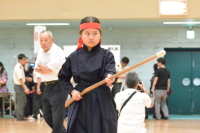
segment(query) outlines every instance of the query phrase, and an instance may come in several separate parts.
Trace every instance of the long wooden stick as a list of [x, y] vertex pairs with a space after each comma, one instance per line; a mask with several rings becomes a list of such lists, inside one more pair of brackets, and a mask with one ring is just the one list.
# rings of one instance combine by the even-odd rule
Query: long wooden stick
[[[127, 72], [140, 66], [154, 59], [165, 55], [167, 53], [163, 50], [162, 50], [155, 55], [139, 63], [124, 70], [116, 74], [111, 76], [111, 78], [115, 78]], [[80, 94], [81, 96], [98, 87], [106, 83], [105, 79], [101, 81], [83, 90]], [[65, 105], [65, 107], [67, 107], [76, 100], [72, 99], [74, 98], [69, 98], [71, 99], [66, 100]]]

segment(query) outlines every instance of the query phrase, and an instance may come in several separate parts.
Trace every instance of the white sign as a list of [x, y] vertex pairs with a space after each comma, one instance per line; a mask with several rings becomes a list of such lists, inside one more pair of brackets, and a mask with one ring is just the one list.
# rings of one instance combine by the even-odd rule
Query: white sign
[[117, 64], [120, 63], [120, 45], [102, 45], [101, 47], [105, 49], [106, 49], [110, 50], [113, 54], [115, 59], [115, 63]]
[[42, 31], [46, 30], [46, 26], [35, 26], [34, 29], [34, 52], [36, 55], [39, 51], [40, 47], [40, 38], [39, 37], [41, 36], [39, 36]]
[[[116, 64], [120, 62], [120, 45], [101, 45], [102, 48], [110, 50], [113, 54], [114, 55]], [[67, 46], [63, 46], [64, 51], [65, 55], [65, 57], [67, 57], [73, 52], [77, 49], [77, 45], [69, 45]]]
[[161, 0], [159, 1], [160, 15], [185, 15], [189, 14], [187, 12], [187, 0]]

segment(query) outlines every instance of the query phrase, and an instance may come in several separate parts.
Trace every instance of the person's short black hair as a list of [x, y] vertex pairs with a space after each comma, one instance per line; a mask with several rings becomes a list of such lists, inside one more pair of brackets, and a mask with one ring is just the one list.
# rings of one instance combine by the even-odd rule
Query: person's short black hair
[[135, 72], [129, 72], [126, 76], [126, 77], [125, 81], [128, 88], [132, 88], [136, 87], [136, 86], [139, 82], [140, 80], [137, 73]]
[[18, 56], [18, 60], [22, 60], [24, 58], [28, 58], [23, 54], [19, 54]]
[[129, 62], [129, 58], [125, 57], [124, 56], [121, 60], [121, 62], [128, 64]]
[[157, 62], [162, 64], [165, 65], [166, 63], [165, 59], [162, 57], [161, 57], [157, 59]]

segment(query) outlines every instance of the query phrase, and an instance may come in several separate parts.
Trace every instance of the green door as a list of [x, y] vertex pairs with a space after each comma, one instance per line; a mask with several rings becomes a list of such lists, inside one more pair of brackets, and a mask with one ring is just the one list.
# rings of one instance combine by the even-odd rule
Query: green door
[[[200, 114], [200, 88], [199, 84], [200, 74], [200, 51], [193, 51], [192, 54], [192, 88], [193, 92], [192, 90], [193, 94], [192, 92], [193, 110], [193, 114]], [[196, 82], [193, 81], [196, 80]]]
[[[173, 94], [169, 97], [168, 102], [168, 106], [170, 114], [200, 114], [200, 50], [198, 49], [166, 49], [167, 55], [166, 53], [165, 59], [166, 57], [166, 66], [169, 71], [170, 71], [171, 75], [171, 87], [173, 90]], [[183, 79], [187, 78], [190, 83], [188, 82], [184, 82], [183, 84]], [[189, 84], [184, 84], [184, 83], [188, 83]]]
[[191, 68], [192, 70], [191, 61], [191, 51], [183, 51], [169, 50], [165, 49], [167, 53], [165, 57], [166, 61], [166, 66], [169, 71], [170, 71], [171, 87], [173, 90], [173, 94], [169, 97], [168, 102], [169, 113], [172, 114], [190, 114], [191, 110], [191, 82], [188, 86], [184, 86], [181, 81], [185, 78], [191, 79]]

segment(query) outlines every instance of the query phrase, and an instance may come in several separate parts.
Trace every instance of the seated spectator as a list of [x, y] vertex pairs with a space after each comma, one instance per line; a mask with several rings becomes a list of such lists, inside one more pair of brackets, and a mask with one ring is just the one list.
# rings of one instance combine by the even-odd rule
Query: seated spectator
[[6, 83], [8, 79], [7, 77], [7, 73], [2, 62], [0, 62], [0, 93], [8, 93], [8, 90], [6, 86]]
[[[8, 81], [7, 74], [7, 73], [2, 62], [0, 62], [0, 93], [8, 93], [8, 89], [6, 85], [7, 79]], [[3, 112], [2, 107], [2, 97], [0, 97], [0, 107], [1, 111], [0, 109], [1, 115], [2, 116], [3, 115], [2, 112]]]
[[[118, 128], [118, 133], [146, 133], [145, 125], [144, 121], [145, 117], [145, 107], [149, 108], [153, 106], [153, 104], [143, 84], [144, 83], [139, 84], [139, 79], [138, 75], [134, 72], [129, 72], [126, 76], [125, 82], [128, 88], [123, 91], [116, 94], [115, 101], [117, 106], [117, 110], [119, 111]], [[138, 86], [139, 86], [144, 93], [142, 93], [137, 90]], [[127, 101], [127, 104], [123, 104], [126, 103]]]

